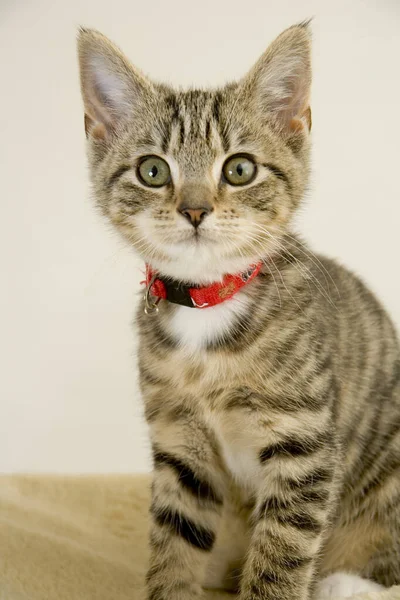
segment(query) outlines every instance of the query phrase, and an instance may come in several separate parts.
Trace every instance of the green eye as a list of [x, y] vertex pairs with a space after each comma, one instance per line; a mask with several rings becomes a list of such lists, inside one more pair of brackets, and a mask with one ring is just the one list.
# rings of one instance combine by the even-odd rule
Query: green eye
[[151, 187], [160, 187], [166, 185], [170, 180], [170, 169], [166, 161], [159, 157], [155, 156], [147, 156], [142, 159], [137, 170], [138, 176], [142, 183]]
[[237, 186], [245, 185], [251, 182], [254, 178], [256, 174], [256, 166], [251, 158], [243, 155], [238, 155], [230, 158], [226, 161], [223, 167], [223, 174], [227, 182], [232, 185]]

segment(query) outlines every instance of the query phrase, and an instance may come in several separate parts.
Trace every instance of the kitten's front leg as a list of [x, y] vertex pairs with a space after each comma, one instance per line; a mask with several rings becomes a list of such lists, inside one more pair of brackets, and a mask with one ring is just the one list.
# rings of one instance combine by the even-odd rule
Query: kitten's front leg
[[221, 484], [221, 476], [217, 471], [213, 449], [205, 429], [194, 422], [173, 422], [159, 421], [152, 431], [154, 462], [154, 476], [152, 490], [150, 549], [150, 565], [147, 576], [148, 596], [149, 600], [190, 600], [201, 597], [203, 580], [207, 562], [214, 544], [223, 504], [223, 492]]
[[257, 495], [257, 505], [253, 515], [254, 521], [251, 545], [243, 575], [240, 600], [308, 600], [313, 598], [314, 580], [317, 559], [333, 503], [333, 451], [327, 445], [326, 433], [316, 434], [304, 433], [293, 438], [287, 437], [265, 447], [260, 452], [259, 457], [264, 473], [263, 483], [259, 487]]

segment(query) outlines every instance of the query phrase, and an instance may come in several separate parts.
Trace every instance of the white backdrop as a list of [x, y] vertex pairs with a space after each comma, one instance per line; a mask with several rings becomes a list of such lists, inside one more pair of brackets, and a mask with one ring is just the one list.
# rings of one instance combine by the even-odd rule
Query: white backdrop
[[98, 28], [116, 41], [135, 63], [155, 78], [179, 84], [216, 84], [243, 75], [276, 34], [293, 23], [314, 15], [314, 75], [313, 98], [314, 166], [312, 191], [300, 219], [300, 227], [314, 248], [337, 257], [364, 276], [381, 297], [399, 324], [400, 320], [399, 230], [400, 218], [400, 119], [399, 115], [400, 3], [396, 0], [309, 1], [303, 0], [197, 0], [107, 1], [3, 0], [0, 6], [1, 79], [0, 92], [1, 279], [0, 471], [101, 472], [143, 470], [149, 467], [147, 438], [136, 380], [135, 331], [130, 325], [141, 277], [141, 265], [96, 214], [88, 194], [83, 123], [75, 49], [75, 34], [79, 24]]

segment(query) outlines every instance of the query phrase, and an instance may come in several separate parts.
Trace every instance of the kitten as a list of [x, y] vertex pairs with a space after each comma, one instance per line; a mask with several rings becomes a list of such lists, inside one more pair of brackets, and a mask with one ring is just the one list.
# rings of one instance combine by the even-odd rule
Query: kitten
[[347, 590], [377, 589], [377, 583], [387, 586], [400, 582], [400, 373], [399, 346], [392, 323], [377, 300], [355, 276], [331, 260], [315, 256], [291, 231], [291, 222], [308, 185], [311, 116], [309, 98], [311, 77], [309, 25], [299, 24], [282, 33], [243, 79], [216, 90], [177, 91], [152, 82], [133, 66], [109, 40], [93, 30], [80, 30], [79, 55], [91, 178], [97, 202], [108, 219], [130, 241], [147, 264], [145, 304], [137, 315], [140, 339], [139, 368], [146, 415], [150, 428], [154, 460], [150, 567], [148, 573], [148, 597], [152, 600], [201, 598], [203, 588], [240, 589], [240, 600], [306, 600]]

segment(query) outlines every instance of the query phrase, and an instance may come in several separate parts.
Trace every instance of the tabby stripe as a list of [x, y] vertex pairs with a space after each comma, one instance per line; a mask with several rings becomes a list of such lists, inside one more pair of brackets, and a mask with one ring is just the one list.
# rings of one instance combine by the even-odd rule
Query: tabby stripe
[[170, 132], [164, 131], [162, 135], [161, 141], [160, 145], [163, 153], [166, 154], [168, 151], [170, 140]]
[[155, 324], [153, 320], [152, 324], [152, 328], [151, 332], [153, 336], [154, 340], [159, 348], [163, 346], [163, 349], [173, 349], [177, 347], [177, 343], [174, 338], [167, 333], [161, 326], [159, 323]]
[[[369, 425], [370, 429], [373, 430], [374, 434], [361, 439], [359, 443], [363, 451], [363, 461], [360, 469], [357, 470], [357, 475], [356, 479], [359, 483], [359, 487], [364, 487], [366, 480], [376, 479], [376, 473], [382, 469], [382, 463], [387, 466], [387, 456], [394, 439], [398, 435], [400, 427], [400, 420], [399, 416], [394, 417], [390, 424], [390, 428], [383, 434], [382, 430], [383, 426], [381, 420], [387, 408], [387, 402], [381, 401], [377, 406], [375, 414]], [[386, 396], [385, 391], [381, 390], [380, 398], [391, 397], [391, 395]], [[374, 443], [376, 437], [379, 445]]]
[[248, 309], [246, 313], [242, 316], [237, 318], [234, 323], [229, 332], [226, 336], [218, 338], [208, 343], [207, 350], [212, 350], [227, 349], [233, 352], [240, 352], [245, 347], [249, 347], [254, 342], [256, 338], [262, 335], [262, 328], [260, 327], [254, 328], [254, 322], [255, 314], [258, 308], [256, 303], [253, 303]]
[[112, 174], [108, 181], [108, 188], [111, 188], [114, 184], [124, 173], [132, 168], [132, 165], [122, 165]]
[[[270, 571], [264, 570], [259, 573], [257, 573], [257, 579], [259, 579], [266, 583], [279, 583], [280, 579], [277, 573]], [[262, 597], [257, 595], [256, 597]]]
[[308, 530], [318, 532], [322, 529], [322, 525], [319, 522], [306, 512], [290, 510], [288, 503], [279, 500], [277, 497], [266, 499], [259, 511], [259, 519], [267, 518], [271, 518], [283, 525], [291, 525], [301, 530]]
[[255, 410], [261, 406], [265, 407], [270, 406], [285, 412], [297, 412], [302, 409], [306, 409], [315, 411], [319, 411], [326, 403], [327, 397], [320, 395], [315, 397], [299, 394], [291, 396], [290, 395], [274, 396], [265, 396], [250, 392], [243, 393], [240, 388], [232, 393], [232, 396], [226, 399], [225, 410], [238, 409], [251, 409]]
[[155, 419], [159, 417], [161, 410], [159, 404], [154, 402], [150, 404], [148, 401], [145, 406], [145, 417], [147, 422], [150, 423], [154, 421]]
[[159, 509], [155, 509], [153, 506], [152, 513], [156, 522], [161, 526], [167, 526], [188, 543], [193, 546], [205, 551], [210, 551], [214, 545], [215, 539], [215, 534], [212, 532], [202, 527], [197, 525], [191, 520], [186, 518], [182, 514], [167, 508]]
[[165, 597], [165, 587], [160, 585], [158, 585], [151, 588], [148, 593], [148, 600], [163, 600]]
[[180, 111], [179, 104], [174, 94], [170, 94], [165, 97], [165, 102], [168, 108], [170, 109], [171, 113], [171, 119], [172, 121], [176, 121], [179, 117]]
[[306, 334], [304, 326], [299, 326], [293, 331], [280, 343], [276, 349], [276, 359], [280, 365], [282, 360], [292, 357], [294, 353], [294, 348], [298, 347], [300, 342]]
[[320, 356], [318, 361], [316, 365], [316, 369], [315, 373], [317, 374], [321, 374], [325, 372], [327, 370], [332, 368], [332, 360], [330, 355], [326, 354], [325, 356]]
[[307, 565], [313, 560], [312, 557], [308, 557], [288, 556], [283, 558], [282, 563], [282, 567], [285, 569], [290, 570], [294, 570], [302, 567]]
[[270, 170], [277, 178], [285, 182], [289, 189], [291, 189], [291, 184], [286, 174], [280, 169], [277, 166], [270, 163], [267, 163], [262, 166], [264, 166]]
[[364, 485], [360, 493], [361, 497], [364, 498], [374, 491], [379, 488], [383, 488], [388, 478], [392, 476], [396, 471], [400, 471], [400, 455], [395, 451], [389, 451], [386, 456], [375, 459], [379, 462], [377, 470], [374, 473]]
[[[129, 191], [137, 191], [138, 187], [138, 186], [129, 181], [126, 181], [121, 184], [122, 189]], [[125, 201], [127, 202], [131, 202], [131, 199], [127, 200]], [[140, 207], [140, 202], [138, 202], [137, 203]]]
[[160, 141], [159, 141], [162, 152], [165, 154], [168, 152], [169, 144], [170, 144], [171, 130], [171, 122], [168, 120], [169, 121], [158, 125], [158, 132], [160, 137]]
[[304, 488], [306, 489], [301, 490], [297, 496], [296, 495], [296, 500], [307, 502], [324, 504], [328, 501], [329, 497], [329, 489], [322, 489], [308, 488], [310, 489]]
[[220, 109], [221, 95], [220, 93], [216, 93], [214, 97], [214, 101], [212, 107], [212, 111], [213, 117], [216, 123], [219, 123], [220, 117]]
[[[314, 397], [306, 394], [299, 393], [299, 394], [288, 395], [279, 397], [278, 396], [272, 401], [274, 402], [273, 406], [280, 409], [284, 412], [297, 412], [300, 410], [305, 409], [316, 412], [320, 411], [323, 406], [326, 405], [328, 397], [322, 394]], [[290, 365], [286, 365], [285, 367], [288, 373], [299, 373], [299, 369], [306, 361], [302, 359], [301, 364], [295, 365], [295, 362], [292, 360]]]
[[[277, 566], [284, 568], [285, 557], [297, 557], [301, 551], [298, 545], [292, 543], [291, 536], [283, 536], [272, 531], [268, 531], [268, 548], [274, 548], [274, 561]], [[261, 551], [263, 554], [271, 552], [270, 550], [265, 549]], [[311, 557], [309, 560], [313, 560]]]
[[290, 513], [290, 512], [284, 515], [275, 515], [276, 520], [283, 525], [289, 525], [294, 527], [300, 530], [312, 531], [318, 534], [322, 529], [322, 524], [309, 514], [302, 512], [294, 512]]
[[265, 500], [261, 506], [259, 510], [259, 519], [264, 518], [270, 514], [273, 514], [278, 511], [282, 511], [286, 510], [289, 506], [288, 502], [279, 498], [275, 496], [272, 496]]
[[[369, 434], [364, 446], [365, 450], [362, 463], [363, 467], [360, 472], [355, 472], [355, 468], [351, 472], [351, 483], [355, 478], [358, 480], [362, 473], [365, 472], [365, 466], [370, 464], [375, 450], [375, 441], [380, 430], [380, 422], [385, 402], [376, 403], [374, 399], [379, 396], [382, 397], [382, 386], [381, 381], [383, 380], [382, 373], [385, 361], [385, 353], [386, 343], [383, 337], [379, 344], [379, 364], [375, 364], [374, 380], [376, 383], [364, 401], [366, 406], [370, 406], [373, 410], [370, 416]], [[360, 424], [358, 419], [352, 419], [344, 437], [343, 442], [344, 447], [351, 449], [354, 444], [358, 444], [357, 434]], [[382, 315], [378, 312], [379, 325], [379, 329], [382, 330]]]
[[211, 110], [215, 124], [218, 129], [223, 148], [225, 153], [228, 153], [230, 145], [227, 135], [226, 125], [225, 127], [221, 124], [220, 117], [220, 106], [222, 97], [220, 93], [216, 93], [215, 95], [213, 104]]
[[311, 490], [301, 490], [299, 494], [296, 494], [294, 498], [289, 501], [283, 500], [274, 496], [270, 497], [263, 502], [258, 512], [258, 519], [262, 519], [270, 515], [283, 514], [287, 514], [294, 505], [301, 502], [308, 503], [326, 503], [329, 497], [329, 493], [327, 489], [319, 490], [309, 489]]
[[163, 152], [166, 153], [169, 147], [171, 139], [171, 134], [172, 126], [178, 122], [180, 114], [179, 104], [174, 94], [170, 94], [165, 97], [165, 103], [170, 112], [170, 123], [168, 123], [168, 127], [164, 129], [162, 133], [161, 146]]
[[332, 474], [330, 470], [323, 468], [318, 468], [298, 479], [287, 479], [286, 482], [290, 487], [294, 489], [299, 487], [302, 488], [306, 486], [310, 486], [326, 482], [331, 480]]
[[327, 434], [321, 435], [321, 434], [313, 439], [306, 439], [304, 440], [291, 438], [285, 439], [275, 444], [266, 447], [260, 451], [259, 458], [261, 463], [264, 463], [268, 460], [275, 457], [283, 457], [306, 456], [315, 452], [323, 448], [327, 440]]
[[168, 465], [174, 470], [178, 477], [180, 484], [193, 495], [197, 498], [208, 500], [218, 505], [222, 505], [222, 500], [213, 488], [208, 482], [200, 480], [189, 466], [182, 461], [169, 453], [156, 450], [154, 454], [154, 461], [156, 466]]
[[251, 586], [252, 597], [257, 598], [262, 598], [266, 597], [266, 589], [271, 592], [271, 586], [279, 585], [279, 591], [281, 594], [288, 581], [288, 576], [290, 571], [299, 567], [301, 567], [309, 563], [312, 559], [308, 557], [303, 558], [299, 557], [293, 557], [293, 559], [289, 558], [287, 562], [282, 563], [283, 569], [268, 570], [266, 569], [256, 571], [254, 582]]
[[185, 123], [184, 118], [180, 118], [179, 121], [179, 130], [180, 142], [181, 146], [183, 146], [185, 142], [186, 133], [185, 132]]
[[153, 385], [168, 385], [169, 383], [167, 379], [158, 377], [154, 375], [146, 369], [142, 367], [139, 367], [139, 372], [140, 376], [144, 382]]
[[[389, 430], [385, 431], [384, 436], [382, 431], [383, 427], [381, 421], [386, 409], [388, 400], [395, 394], [395, 387], [399, 384], [400, 376], [400, 371], [397, 363], [391, 379], [384, 387], [379, 390], [379, 394], [382, 399], [380, 403], [375, 406], [375, 413], [369, 426], [370, 435], [362, 439], [363, 455], [363, 459], [362, 468], [358, 470], [356, 478], [361, 483], [366, 479], [370, 478], [374, 467], [381, 461], [382, 457], [386, 452], [400, 428], [400, 416], [394, 417], [390, 424]], [[374, 395], [378, 395], [375, 386], [373, 390]], [[375, 442], [378, 437], [379, 446]], [[368, 398], [368, 404], [370, 399], [371, 394]]]

